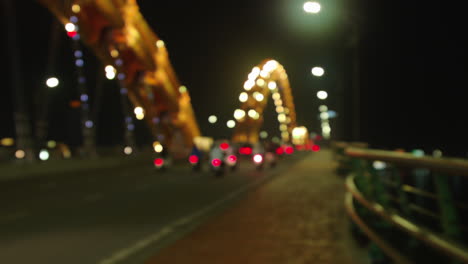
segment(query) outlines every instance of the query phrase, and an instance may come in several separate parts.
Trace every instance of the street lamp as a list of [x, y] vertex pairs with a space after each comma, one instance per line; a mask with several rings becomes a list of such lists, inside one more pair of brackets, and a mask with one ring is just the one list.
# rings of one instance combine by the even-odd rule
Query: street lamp
[[311, 71], [312, 75], [317, 76], [315, 77], [320, 77], [324, 75], [324, 69], [321, 67], [315, 66], [317, 67], [313, 67]]
[[217, 121], [217, 117], [214, 115], [210, 115], [208, 118], [208, 122], [212, 124], [216, 123]]
[[315, 14], [319, 13], [321, 9], [321, 7], [320, 3], [313, 1], [309, 1], [304, 3], [303, 8], [305, 12]]
[[328, 93], [325, 91], [322, 90], [317, 92], [317, 97], [322, 100], [324, 100], [328, 97]]
[[46, 81], [46, 85], [50, 88], [54, 88], [58, 86], [59, 82], [59, 80], [55, 77], [50, 77], [52, 78], [48, 78]]

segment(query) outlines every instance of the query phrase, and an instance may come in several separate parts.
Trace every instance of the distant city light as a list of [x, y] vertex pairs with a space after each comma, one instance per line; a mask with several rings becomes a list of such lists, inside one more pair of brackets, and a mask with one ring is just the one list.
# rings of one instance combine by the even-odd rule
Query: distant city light
[[72, 7], [72, 12], [77, 13], [79, 13], [81, 10], [80, 6], [77, 4], [73, 4]]
[[261, 131], [259, 134], [260, 138], [264, 139], [268, 137], [268, 132], [265, 131]]
[[226, 124], [228, 128], [234, 128], [236, 124], [234, 120], [228, 120]]
[[328, 107], [325, 105], [320, 105], [319, 108], [320, 113], [321, 112], [325, 112], [328, 111]]
[[113, 58], [116, 58], [120, 55], [119, 54], [118, 50], [114, 49], [113, 48], [110, 53]]
[[311, 71], [314, 76], [320, 77], [324, 75], [324, 69], [321, 67], [313, 67]]
[[234, 118], [237, 120], [239, 120], [245, 117], [245, 115], [246, 115], [244, 110], [240, 109], [236, 109], [234, 112]]
[[216, 123], [217, 121], [217, 117], [214, 115], [210, 115], [208, 118], [208, 122], [212, 124]]
[[5, 146], [13, 146], [14, 144], [14, 139], [12, 138], [2, 138], [0, 141], [0, 145]]
[[48, 151], [48, 150], [43, 149], [43, 150], [40, 151], [39, 156], [40, 160], [44, 161], [49, 159], [50, 155]]
[[248, 91], [248, 90], [252, 89], [255, 84], [255, 81], [251, 79], [250, 79], [245, 82], [243, 88], [244, 86], [244, 89]]
[[321, 5], [317, 2], [307, 1], [309, 2], [304, 3], [303, 8], [305, 12], [315, 14], [319, 13], [321, 9]]
[[46, 85], [50, 88], [53, 88], [58, 86], [59, 84], [59, 80], [55, 77], [50, 77], [52, 78], [48, 78], [46, 81]]
[[263, 101], [264, 97], [263, 94], [259, 93], [260, 92], [255, 92], [254, 94], [254, 98], [259, 102]]
[[144, 119], [145, 113], [144, 114], [144, 109], [142, 107], [138, 106], [139, 107], [135, 107], [134, 110], [135, 115], [138, 120], [140, 120]]
[[84, 65], [84, 61], [82, 59], [78, 59], [75, 61], [75, 65], [78, 67], [82, 67]]
[[263, 87], [265, 84], [265, 83], [264, 79], [259, 78], [256, 82], [257, 86]]
[[25, 152], [25, 151], [20, 149], [15, 152], [15, 157], [18, 159], [22, 159], [24, 158], [26, 153]]
[[68, 32], [72, 32], [76, 30], [76, 26], [72, 23], [69, 23], [65, 24], [65, 30]]
[[317, 97], [322, 100], [324, 100], [328, 97], [328, 93], [325, 91], [318, 91], [317, 93]]
[[276, 82], [272, 81], [271, 80], [268, 84], [268, 88], [271, 90], [273, 90], [277, 88], [277, 86]]
[[93, 121], [89, 120], [88, 120], [85, 122], [85, 126], [88, 128], [92, 128], [93, 126]]
[[242, 102], [246, 102], [248, 99], [248, 94], [246, 92], [242, 92], [239, 96], [239, 101]]
[[128, 155], [132, 154], [133, 150], [132, 147], [128, 146], [127, 145], [124, 149], [124, 153], [127, 155]]
[[182, 93], [186, 93], [187, 91], [187, 87], [183, 85], [179, 87], [179, 92]]
[[155, 141], [153, 144], [154, 151], [157, 153], [161, 153], [162, 152], [164, 148], [163, 147], [160, 143], [161, 142]]
[[372, 165], [374, 169], [378, 170], [382, 170], [386, 168], [387, 167], [385, 162], [377, 160], [375, 161], [374, 161]]
[[158, 48], [162, 48], [166, 45], [165, 44], [163, 40], [160, 40], [156, 41], [156, 45]]
[[329, 119], [329, 115], [328, 112], [321, 112], [320, 115], [320, 119], [324, 120]]
[[50, 148], [55, 148], [57, 144], [56, 141], [52, 140], [49, 140], [47, 143], [47, 147]]

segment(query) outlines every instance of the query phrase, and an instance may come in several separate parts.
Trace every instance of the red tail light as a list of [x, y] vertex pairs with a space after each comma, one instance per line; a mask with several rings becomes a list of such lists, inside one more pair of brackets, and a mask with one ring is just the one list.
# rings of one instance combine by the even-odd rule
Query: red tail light
[[198, 156], [194, 155], [190, 155], [189, 160], [189, 161], [191, 164], [195, 164], [198, 163], [199, 160]]
[[236, 162], [237, 161], [237, 157], [234, 155], [230, 155], [228, 158], [229, 161], [232, 162]]
[[241, 147], [239, 150], [240, 154], [247, 155], [253, 154], [252, 153], [252, 148], [248, 147]]
[[286, 147], [285, 150], [286, 154], [292, 154], [294, 152], [294, 148], [290, 146]]
[[220, 148], [223, 150], [225, 150], [229, 148], [229, 144], [224, 142], [220, 144]]
[[284, 152], [283, 148], [282, 147], [278, 147], [276, 150], [276, 152], [278, 155], [282, 155]]
[[315, 151], [316, 152], [320, 150], [320, 146], [318, 145], [313, 145], [312, 147], [312, 151]]
[[263, 159], [262, 155], [258, 154], [257, 154], [253, 156], [253, 161], [256, 163], [260, 163], [264, 160]]
[[157, 167], [159, 167], [163, 166], [164, 162], [164, 159], [160, 158], [156, 158], [154, 161], [154, 165]]
[[214, 167], [219, 167], [221, 164], [221, 160], [219, 159], [213, 159], [212, 162], [211, 162]]

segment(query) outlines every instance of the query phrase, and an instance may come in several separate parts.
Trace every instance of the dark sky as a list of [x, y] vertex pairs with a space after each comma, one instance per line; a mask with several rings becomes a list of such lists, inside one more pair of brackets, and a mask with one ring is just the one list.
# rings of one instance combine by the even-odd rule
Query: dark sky
[[[230, 133], [224, 125], [239, 104], [238, 95], [251, 68], [266, 58], [274, 58], [284, 66], [288, 74], [295, 100], [299, 124], [314, 132], [320, 127], [317, 118], [319, 102], [314, 93], [322, 88], [329, 92], [328, 107], [338, 111], [338, 118], [331, 120], [332, 134], [336, 139], [352, 140], [353, 114], [353, 90], [351, 83], [352, 50], [348, 44], [351, 30], [344, 15], [351, 14], [360, 26], [362, 34], [360, 47], [361, 83], [361, 119], [359, 140], [369, 142], [371, 147], [388, 149], [401, 148], [408, 149], [421, 148], [428, 152], [438, 147], [449, 156], [463, 156], [467, 154], [466, 96], [468, 69], [466, 43], [462, 39], [466, 31], [461, 8], [455, 1], [447, 2], [441, 6], [426, 2], [422, 5], [408, 1], [354, 1], [332, 0], [322, 1], [323, 9], [321, 15], [313, 16], [302, 12], [303, 1], [286, 0], [192, 1], [168, 1], [138, 0], [141, 11], [157, 35], [165, 41], [174, 68], [181, 82], [189, 88], [194, 109], [203, 134], [219, 136]], [[18, 21], [22, 72], [29, 100], [32, 105], [34, 91], [43, 84], [47, 71], [51, 23], [54, 19], [45, 8], [33, 1], [27, 1], [17, 16]], [[76, 114], [67, 107], [68, 101], [76, 96], [70, 43], [63, 32], [54, 70], [63, 81], [63, 85], [51, 92], [50, 109], [51, 137], [68, 142], [76, 142]], [[105, 103], [99, 116], [101, 124], [99, 135], [100, 143], [107, 144], [118, 142], [123, 129], [115, 82], [105, 81]], [[0, 101], [1, 137], [13, 135], [11, 81], [8, 69], [2, 72], [2, 80], [6, 80]], [[102, 68], [88, 51], [86, 73], [90, 81], [90, 86], [94, 87], [98, 68]], [[321, 64], [327, 73], [320, 79], [311, 76], [310, 68]], [[277, 125], [270, 110], [265, 117], [265, 128], [272, 132]], [[208, 125], [207, 116], [217, 112], [222, 122], [215, 128]], [[146, 133], [141, 122], [137, 128], [140, 133]], [[6, 49], [2, 48], [2, 58], [7, 56]]]

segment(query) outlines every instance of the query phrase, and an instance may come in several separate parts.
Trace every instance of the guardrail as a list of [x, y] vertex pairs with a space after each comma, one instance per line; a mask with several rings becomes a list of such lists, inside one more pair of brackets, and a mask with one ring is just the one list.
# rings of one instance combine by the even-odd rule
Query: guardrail
[[345, 163], [344, 167], [351, 166], [349, 175], [346, 180], [347, 193], [345, 203], [347, 211], [356, 226], [388, 256], [397, 263], [468, 263], [468, 160], [448, 158], [419, 157], [406, 153], [351, 147], [345, 144], [341, 155], [338, 151], [337, 157], [346, 156], [338, 162]]

